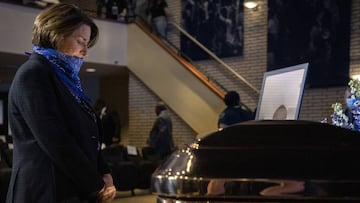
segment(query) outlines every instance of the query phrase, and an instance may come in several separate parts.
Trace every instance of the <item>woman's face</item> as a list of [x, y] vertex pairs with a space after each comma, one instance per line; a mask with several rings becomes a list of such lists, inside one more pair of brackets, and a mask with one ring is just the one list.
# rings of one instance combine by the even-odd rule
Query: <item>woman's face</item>
[[57, 50], [67, 55], [74, 56], [82, 58], [86, 56], [88, 47], [87, 49], [88, 44], [91, 34], [91, 30], [90, 26], [83, 24], [85, 25], [82, 25], [77, 29], [69, 36], [64, 38], [64, 39], [60, 44]]

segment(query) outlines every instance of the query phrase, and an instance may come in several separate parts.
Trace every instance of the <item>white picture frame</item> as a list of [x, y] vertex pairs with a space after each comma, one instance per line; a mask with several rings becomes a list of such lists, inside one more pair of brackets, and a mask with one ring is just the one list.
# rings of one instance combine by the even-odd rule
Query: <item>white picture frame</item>
[[297, 120], [299, 116], [303, 93], [305, 85], [307, 73], [309, 67], [309, 63], [300, 64], [270, 71], [264, 73], [260, 95], [255, 118], [257, 120]]

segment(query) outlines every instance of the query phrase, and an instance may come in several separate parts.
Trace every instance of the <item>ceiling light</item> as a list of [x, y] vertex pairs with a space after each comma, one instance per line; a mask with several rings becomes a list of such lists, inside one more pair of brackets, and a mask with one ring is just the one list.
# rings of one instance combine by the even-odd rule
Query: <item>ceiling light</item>
[[248, 2], [244, 2], [244, 6], [247, 8], [251, 9], [255, 8], [259, 5], [258, 1], [246, 1]]
[[94, 68], [86, 68], [86, 72], [92, 73], [97, 71], [96, 70], [95, 68]]
[[353, 75], [352, 74], [351, 79], [355, 79], [360, 80], [360, 75], [358, 73], [357, 75]]

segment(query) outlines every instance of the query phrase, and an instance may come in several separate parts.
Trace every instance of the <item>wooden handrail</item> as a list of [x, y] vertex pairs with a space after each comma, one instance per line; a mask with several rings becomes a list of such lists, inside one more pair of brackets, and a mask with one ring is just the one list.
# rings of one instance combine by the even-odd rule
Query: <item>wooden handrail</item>
[[204, 75], [198, 70], [190, 63], [180, 56], [172, 49], [167, 45], [164, 42], [164, 41], [155, 34], [150, 31], [147, 25], [142, 22], [138, 20], [135, 20], [135, 23], [146, 33], [155, 41], [165, 50], [178, 61], [201, 81], [215, 92], [220, 98], [224, 98], [225, 94], [225, 92], [223, 91], [210, 81], [209, 81], [205, 75]]
[[228, 70], [230, 72], [242, 81], [249, 87], [257, 93], [258, 96], [260, 93], [260, 91], [256, 88], [249, 82], [246, 79], [236, 72], [227, 64], [218, 57], [204, 46], [197, 40], [194, 38], [178, 25], [175, 23], [174, 22], [170, 22], [170, 24], [171, 24], [176, 28], [183, 34], [186, 36], [193, 42], [198, 46], [204, 51], [208, 54], [215, 60]]
[[[133, 22], [137, 25], [155, 41], [171, 55], [193, 74], [201, 81], [216, 93], [219, 97], [224, 98], [226, 93], [222, 90], [216, 85], [213, 82], [209, 81], [208, 77], [206, 76], [202, 73], [195, 67], [191, 63], [187, 61], [177, 53], [168, 45], [160, 38], [155, 34], [151, 32], [151, 28], [143, 19], [139, 18], [138, 18]], [[195, 43], [207, 50], [207, 52], [210, 52], [212, 56], [214, 56], [218, 62], [225, 66], [226, 68], [243, 81], [252, 89], [258, 94], [259, 94], [259, 90], [258, 90], [254, 87], [242, 77], [238, 74], [230, 67], [224, 62], [216, 56], [205, 47], [202, 46], [200, 42]], [[240, 105], [247, 109], [247, 110], [252, 111], [252, 109], [247, 106], [247, 105], [240, 101]], [[197, 41], [197, 40], [189, 36], [193, 39]]]

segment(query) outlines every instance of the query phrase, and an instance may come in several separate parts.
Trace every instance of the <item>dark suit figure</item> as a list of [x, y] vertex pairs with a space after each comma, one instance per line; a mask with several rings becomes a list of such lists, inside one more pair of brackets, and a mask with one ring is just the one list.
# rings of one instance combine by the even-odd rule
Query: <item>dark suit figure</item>
[[172, 133], [172, 122], [168, 111], [167, 108], [163, 102], [159, 102], [156, 106], [155, 108], [155, 112], [157, 116], [156, 120], [154, 122], [147, 141], [147, 144], [155, 150], [159, 155], [161, 159], [164, 159], [171, 154], [171, 153], [174, 149], [174, 145]]
[[240, 104], [240, 98], [239, 94], [235, 91], [228, 91], [224, 98], [224, 101], [227, 106], [221, 113], [219, 116], [218, 124], [218, 128], [223, 128], [239, 123], [254, 119], [253, 117], [253, 113], [250, 111], [243, 109]]
[[[77, 75], [88, 49], [95, 43], [98, 33], [98, 28], [88, 16], [77, 7], [71, 4], [60, 3], [43, 9], [36, 18], [33, 29], [33, 51], [28, 59], [18, 70], [13, 80], [9, 91], [8, 104], [9, 121], [13, 139], [13, 162], [11, 178], [7, 195], [6, 203], [54, 203], [73, 202], [82, 203], [109, 202], [115, 197], [116, 193], [109, 167], [105, 162], [100, 152], [101, 132], [99, 125], [99, 120], [90, 104], [89, 99], [81, 89], [80, 80]], [[57, 34], [53, 36], [48, 33]]]
[[121, 138], [120, 136], [121, 130], [121, 124], [118, 112], [114, 110], [111, 110], [106, 104], [104, 100], [98, 99], [94, 107], [101, 120], [103, 133], [104, 134], [103, 143], [107, 146], [109, 146], [115, 142], [120, 142]]
[[[32, 54], [29, 60], [20, 68], [13, 81], [13, 85], [10, 90], [9, 105], [10, 120], [14, 146], [13, 156], [16, 157], [13, 161], [12, 181], [9, 187], [9, 198], [18, 193], [16, 202], [56, 202], [79, 194], [85, 197], [103, 187], [102, 174], [109, 172], [108, 168], [98, 152], [100, 138], [98, 125], [93, 118], [76, 103], [71, 93], [63, 90], [67, 89], [56, 76], [48, 61], [38, 54]], [[33, 176], [39, 177], [34, 181]], [[56, 193], [58, 199], [54, 199]], [[24, 98], [34, 98], [29, 100]]]

